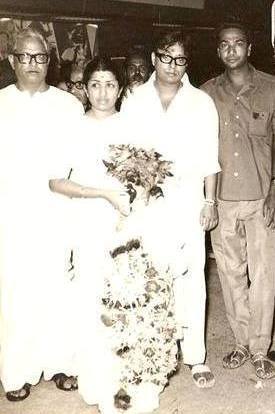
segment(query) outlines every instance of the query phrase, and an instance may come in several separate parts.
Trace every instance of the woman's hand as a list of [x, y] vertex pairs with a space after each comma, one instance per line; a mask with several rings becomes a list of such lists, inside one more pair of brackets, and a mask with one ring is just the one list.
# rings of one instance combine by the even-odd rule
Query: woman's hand
[[216, 227], [218, 223], [218, 215], [217, 206], [214, 204], [205, 204], [203, 208], [202, 209], [200, 216], [200, 223], [203, 228], [204, 231], [208, 231]]
[[125, 191], [119, 191], [107, 190], [105, 194], [105, 199], [110, 202], [115, 209], [119, 211], [119, 213], [123, 215], [124, 216], [128, 216], [130, 212], [130, 205], [129, 194]]

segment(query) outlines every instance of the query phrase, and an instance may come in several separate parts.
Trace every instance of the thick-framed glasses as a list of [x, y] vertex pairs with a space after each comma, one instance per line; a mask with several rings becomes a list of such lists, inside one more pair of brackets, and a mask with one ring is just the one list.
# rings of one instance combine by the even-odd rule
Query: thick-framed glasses
[[163, 53], [155, 53], [158, 58], [159, 58], [161, 62], [166, 64], [170, 64], [174, 61], [177, 66], [182, 66], [186, 65], [187, 61], [188, 60], [186, 56], [182, 56], [173, 58], [173, 57], [167, 54]]
[[47, 64], [49, 60], [49, 55], [46, 53], [28, 54], [30, 53], [14, 53], [20, 64], [30, 64], [32, 61], [33, 60], [38, 64]]
[[67, 81], [65, 82], [67, 87], [69, 88], [67, 89], [73, 89], [71, 88], [76, 87], [78, 89], [83, 89], [84, 87], [84, 83], [81, 81], [75, 81], [77, 82], [71, 81]]

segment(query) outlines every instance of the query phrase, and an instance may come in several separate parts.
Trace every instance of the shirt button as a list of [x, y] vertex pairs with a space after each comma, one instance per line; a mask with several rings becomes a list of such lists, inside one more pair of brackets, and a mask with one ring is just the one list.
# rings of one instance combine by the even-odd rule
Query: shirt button
[[234, 152], [234, 156], [237, 157], [239, 156], [239, 153], [238, 152]]
[[241, 98], [238, 96], [237, 95], [236, 100], [239, 100]]
[[236, 119], [239, 119], [239, 115], [236, 115]]
[[239, 137], [239, 133], [235, 133], [235, 137], [238, 138]]
[[238, 177], [239, 173], [238, 175], [238, 172], [234, 172], [234, 177]]
[[224, 125], [227, 126], [228, 124], [227, 120], [226, 122], [225, 120]]

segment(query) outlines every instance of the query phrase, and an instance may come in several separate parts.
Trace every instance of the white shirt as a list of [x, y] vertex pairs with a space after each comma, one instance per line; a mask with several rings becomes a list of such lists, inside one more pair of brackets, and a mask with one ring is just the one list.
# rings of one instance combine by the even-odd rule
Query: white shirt
[[164, 159], [168, 159], [175, 162], [175, 171], [178, 179], [189, 179], [202, 178], [220, 171], [218, 160], [218, 115], [212, 99], [202, 91], [191, 85], [187, 73], [182, 77], [182, 85], [166, 111], [163, 108], [155, 84], [155, 73], [153, 73], [148, 81], [136, 89], [123, 103], [121, 113], [128, 125], [133, 140], [143, 145], [152, 147], [162, 154]]

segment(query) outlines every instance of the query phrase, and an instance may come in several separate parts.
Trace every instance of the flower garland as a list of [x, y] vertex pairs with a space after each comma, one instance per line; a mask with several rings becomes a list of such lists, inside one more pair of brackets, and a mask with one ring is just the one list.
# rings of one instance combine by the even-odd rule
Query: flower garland
[[120, 381], [115, 399], [119, 408], [128, 409], [131, 405], [131, 392], [133, 385], [137, 386], [142, 383], [153, 383], [162, 390], [167, 383], [169, 374], [176, 369], [177, 363], [176, 328], [174, 318], [174, 301], [172, 291], [172, 276], [169, 271], [162, 275], [155, 270], [148, 254], [144, 252], [141, 242], [137, 239], [130, 241], [125, 245], [111, 252], [114, 264], [113, 272], [105, 280], [103, 300], [102, 320], [106, 328], [106, 333], [111, 349], [120, 359]]

